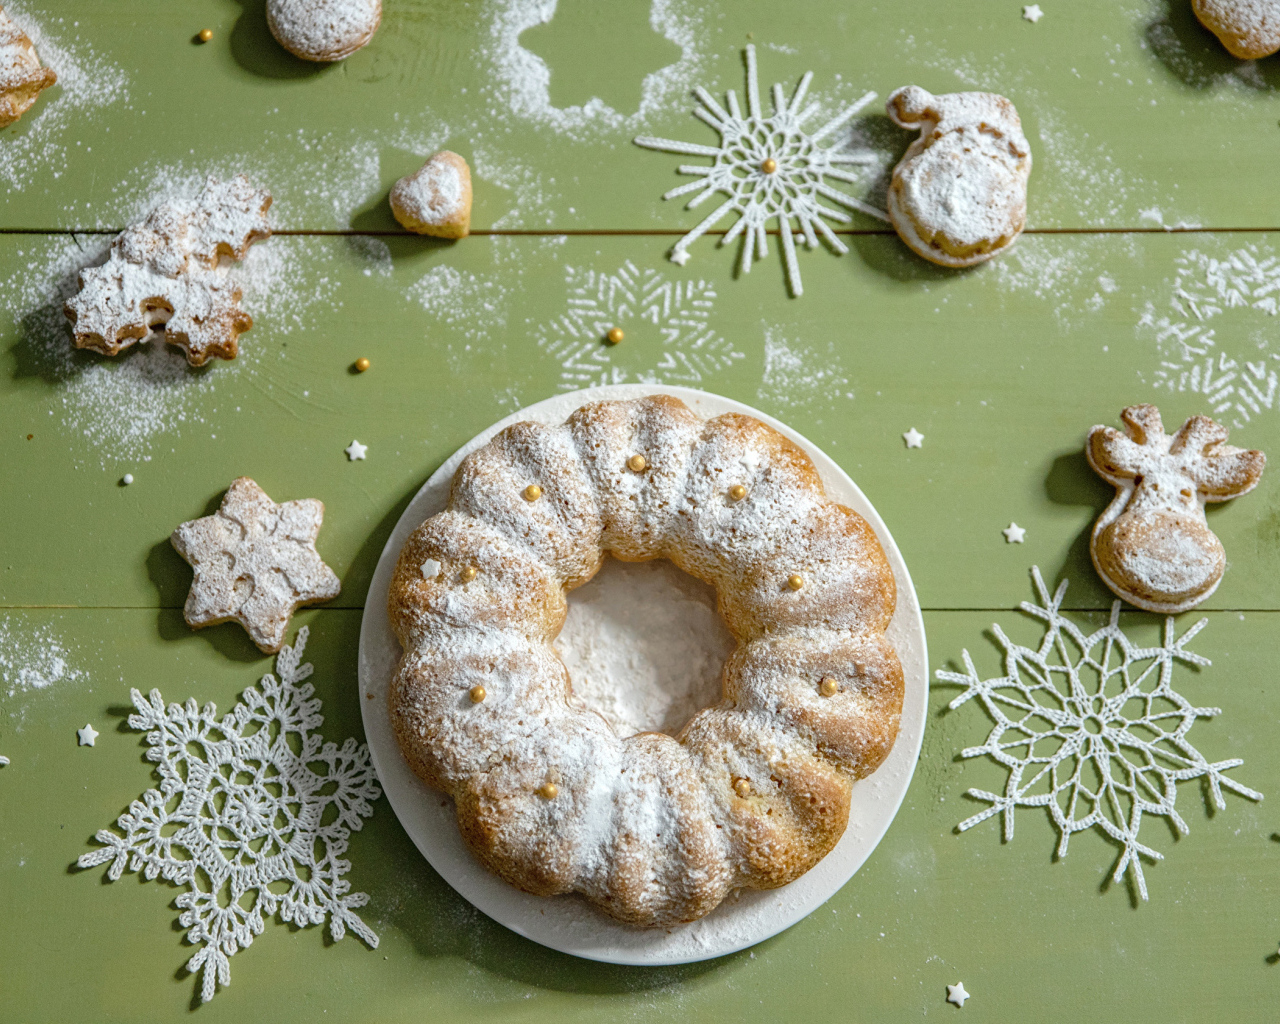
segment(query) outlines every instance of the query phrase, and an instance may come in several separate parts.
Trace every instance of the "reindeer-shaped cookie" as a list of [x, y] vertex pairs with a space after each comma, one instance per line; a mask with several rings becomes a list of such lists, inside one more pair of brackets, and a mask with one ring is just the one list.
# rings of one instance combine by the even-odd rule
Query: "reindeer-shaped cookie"
[[1118, 489], [1115, 498], [1095, 523], [1089, 550], [1101, 579], [1117, 594], [1141, 609], [1168, 614], [1188, 610], [1209, 596], [1218, 586], [1225, 568], [1224, 548], [1205, 520], [1204, 503], [1224, 501], [1250, 491], [1260, 480], [1266, 461], [1264, 452], [1227, 446], [1228, 430], [1205, 416], [1190, 417], [1174, 435], [1166, 435], [1158, 408], [1144, 403], [1122, 410], [1125, 433], [1106, 426], [1092, 427], [1085, 453], [1092, 468]]
[[993, 93], [971, 92], [934, 95], [915, 85], [896, 89], [885, 105], [890, 118], [903, 128], [919, 128], [920, 134], [895, 167], [887, 197], [887, 211], [898, 234], [911, 249], [928, 260], [948, 267], [967, 267], [989, 259], [1012, 244], [1025, 225], [1027, 182], [1033, 160], [1015, 108], [1009, 100]]

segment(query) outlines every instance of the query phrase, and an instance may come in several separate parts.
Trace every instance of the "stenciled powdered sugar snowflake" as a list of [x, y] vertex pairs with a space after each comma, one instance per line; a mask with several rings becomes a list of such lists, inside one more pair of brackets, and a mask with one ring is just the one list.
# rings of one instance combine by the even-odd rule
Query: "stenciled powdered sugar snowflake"
[[148, 759], [157, 763], [161, 782], [120, 816], [115, 828], [98, 831], [95, 839], [104, 845], [79, 857], [82, 869], [110, 862], [108, 878], [116, 881], [127, 868], [186, 888], [176, 899], [189, 942], [202, 947], [185, 965], [190, 972], [202, 971], [201, 1000], [211, 1001], [218, 984], [229, 984], [229, 957], [250, 945], [271, 914], [301, 927], [322, 923], [327, 916], [332, 939], [341, 940], [349, 928], [375, 949], [379, 939], [354, 911], [368, 902], [366, 893], [352, 893], [344, 876], [351, 864], [342, 858], [351, 830], [359, 830], [380, 793], [366, 746], [350, 738], [339, 748], [316, 733], [324, 721], [309, 678], [313, 666], [299, 664], [309, 632], [302, 628], [293, 647], [284, 646], [276, 660], [278, 679], [270, 673], [245, 691], [233, 711], [219, 719], [214, 704], [165, 705], [157, 689], [146, 699], [136, 688], [130, 692], [137, 712], [127, 719], [132, 729], [147, 730]]
[[[672, 281], [656, 269], [640, 270], [629, 260], [609, 274], [589, 268], [567, 267], [568, 302], [564, 313], [535, 329], [536, 342], [562, 367], [562, 390], [628, 382], [697, 384], [745, 357], [710, 326], [717, 292], [705, 281]], [[605, 344], [609, 330], [621, 328], [627, 338], [619, 345]], [[662, 338], [659, 345], [653, 337], [645, 338], [639, 329], [646, 325]]]
[[1005, 841], [1013, 839], [1016, 807], [1046, 807], [1059, 833], [1058, 856], [1065, 856], [1071, 834], [1096, 827], [1124, 848], [1112, 877], [1118, 883], [1129, 868], [1143, 901], [1149, 897], [1139, 857], [1161, 860], [1163, 855], [1138, 839], [1144, 814], [1167, 817], [1183, 835], [1190, 830], [1176, 809], [1177, 783], [1204, 777], [1217, 808], [1224, 809], [1223, 787], [1256, 801], [1263, 795], [1226, 777], [1223, 773], [1242, 764], [1241, 758], [1210, 762], [1186, 739], [1197, 718], [1215, 717], [1221, 709], [1195, 706], [1170, 686], [1175, 661], [1204, 667], [1211, 663], [1185, 646], [1208, 622], [1202, 619], [1176, 639], [1172, 617], [1166, 619], [1162, 646], [1146, 648], [1134, 645], [1119, 626], [1120, 600], [1113, 604], [1109, 624], [1087, 635], [1059, 613], [1068, 584], [1065, 580], [1051, 597], [1037, 567], [1031, 572], [1043, 606], [1023, 601], [1021, 609], [1048, 624], [1038, 650], [1015, 644], [997, 624], [992, 627], [1004, 651], [1005, 676], [981, 680], [966, 649], [963, 653], [965, 674], [937, 670], [937, 680], [967, 688], [948, 705], [953, 710], [976, 696], [996, 724], [984, 744], [961, 751], [965, 759], [988, 755], [1010, 770], [1004, 794], [970, 788], [968, 795], [991, 805], [958, 825], [962, 832], [997, 814], [1002, 815]]
[[717, 192], [729, 198], [677, 242], [668, 258], [682, 266], [689, 258], [688, 246], [732, 212], [739, 216], [720, 241], [727, 246], [743, 235], [741, 271], [749, 272], [753, 259], [767, 256], [766, 226], [771, 219], [777, 221], [789, 284], [795, 297], [803, 293], [793, 234], [797, 228], [808, 248], [814, 248], [820, 235], [839, 255], [849, 251], [823, 220], [848, 224], [850, 215], [823, 203], [824, 199], [885, 221], [887, 214], [827, 184], [828, 178], [856, 185], [861, 177], [846, 167], [877, 164], [875, 153], [854, 147], [851, 140], [822, 145], [876, 96], [870, 91], [810, 133], [803, 126], [822, 106], [815, 101], [803, 106], [813, 75], [807, 71], [788, 102], [779, 83], [772, 86], [773, 114], [767, 117], [762, 112], [754, 45], [746, 47], [746, 84], [747, 116], [743, 117], [735, 91], [727, 91], [727, 111], [701, 86], [694, 91], [702, 106], [692, 112], [721, 134], [719, 147], [647, 136], [636, 137], [635, 144], [652, 149], [713, 159], [711, 166], [681, 165], [678, 172], [701, 179], [667, 191], [664, 200], [698, 192], [685, 207], [692, 210]]
[[1214, 415], [1239, 428], [1264, 411], [1274, 409], [1280, 397], [1280, 357], [1267, 349], [1267, 341], [1275, 326], [1260, 319], [1254, 326], [1255, 341], [1251, 358], [1224, 351], [1209, 321], [1231, 311], [1274, 316], [1280, 313], [1280, 257], [1252, 245], [1232, 251], [1222, 260], [1195, 249], [1178, 257], [1170, 311], [1166, 316], [1149, 306], [1138, 325], [1153, 330], [1163, 357], [1154, 375], [1154, 386], [1172, 391], [1204, 394]]

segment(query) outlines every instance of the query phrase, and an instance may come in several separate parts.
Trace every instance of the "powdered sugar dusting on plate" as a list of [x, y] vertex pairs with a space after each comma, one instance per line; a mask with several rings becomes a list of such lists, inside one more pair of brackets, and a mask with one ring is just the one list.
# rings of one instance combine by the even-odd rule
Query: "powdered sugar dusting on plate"
[[101, 57], [76, 35], [73, 41], [67, 41], [67, 34], [75, 30], [62, 18], [47, 18], [44, 26], [28, 13], [25, 3], [8, 1], [4, 6], [7, 13], [32, 40], [42, 64], [53, 69], [58, 77], [56, 85], [45, 91], [20, 122], [8, 131], [0, 144], [0, 178], [11, 191], [19, 191], [48, 177], [58, 179], [67, 166], [69, 153], [75, 144], [64, 136], [72, 121], [91, 111], [129, 100], [129, 78], [125, 71]]

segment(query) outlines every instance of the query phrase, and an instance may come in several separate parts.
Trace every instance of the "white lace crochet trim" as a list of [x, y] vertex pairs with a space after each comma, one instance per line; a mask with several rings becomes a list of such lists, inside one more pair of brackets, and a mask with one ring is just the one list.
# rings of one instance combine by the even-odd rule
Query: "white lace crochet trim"
[[[278, 912], [282, 920], [302, 927], [322, 923], [328, 916], [331, 938], [341, 940], [349, 928], [375, 949], [379, 939], [354, 911], [369, 901], [365, 893], [352, 893], [344, 876], [351, 864], [342, 858], [351, 830], [359, 830], [381, 793], [365, 746], [348, 737], [340, 749], [316, 733], [324, 721], [309, 678], [313, 666], [299, 664], [309, 631], [302, 628], [292, 649], [286, 645], [276, 658], [277, 678], [268, 672], [257, 687], [249, 687], [231, 712], [220, 719], [212, 702], [200, 710], [194, 700], [165, 707], [158, 689], [145, 698], [136, 688], [130, 692], [137, 712], [128, 718], [130, 728], [147, 731], [148, 759], [158, 763], [159, 788], [150, 789], [116, 821], [117, 830], [100, 830], [95, 837], [104, 847], [83, 854], [77, 862], [82, 869], [110, 862], [107, 875], [114, 882], [126, 870], [143, 871], [148, 881], [159, 876], [188, 890], [176, 897], [188, 941], [201, 947], [185, 966], [191, 972], [203, 971], [201, 999], [208, 1003], [219, 985], [229, 984], [229, 958], [263, 932], [265, 918]], [[287, 893], [271, 892], [273, 883], [287, 883]], [[240, 902], [252, 892], [251, 906]]]
[[966, 794], [991, 805], [958, 825], [962, 832], [998, 813], [1003, 816], [1005, 841], [1013, 839], [1016, 807], [1047, 807], [1060, 836], [1057, 856], [1066, 856], [1070, 835], [1096, 826], [1123, 848], [1112, 879], [1118, 883], [1129, 867], [1143, 901], [1149, 898], [1139, 856], [1161, 861], [1164, 856], [1138, 839], [1144, 813], [1167, 817], [1182, 835], [1190, 830], [1175, 808], [1178, 782], [1204, 777], [1218, 809], [1225, 808], [1222, 787], [1257, 801], [1263, 795], [1228, 778], [1222, 773], [1243, 763], [1239, 758], [1209, 763], [1185, 738], [1197, 719], [1220, 715], [1220, 708], [1195, 707], [1169, 685], [1175, 660], [1206, 667], [1210, 661], [1184, 647], [1209, 621], [1203, 618], [1175, 640], [1173, 617], [1166, 618], [1163, 645], [1149, 648], [1136, 647], [1119, 627], [1120, 600], [1113, 604], [1109, 624], [1087, 635], [1058, 612], [1069, 584], [1064, 580], [1051, 598], [1038, 568], [1032, 568], [1034, 581], [1044, 607], [1022, 601], [1021, 610], [1049, 624], [1038, 650], [1014, 644], [997, 624], [992, 630], [1005, 651], [1006, 676], [981, 680], [966, 649], [963, 653], [966, 674], [937, 670], [937, 680], [967, 688], [948, 705], [953, 710], [976, 696], [996, 724], [984, 744], [961, 751], [965, 759], [987, 755], [1011, 770], [1004, 795], [971, 788]]

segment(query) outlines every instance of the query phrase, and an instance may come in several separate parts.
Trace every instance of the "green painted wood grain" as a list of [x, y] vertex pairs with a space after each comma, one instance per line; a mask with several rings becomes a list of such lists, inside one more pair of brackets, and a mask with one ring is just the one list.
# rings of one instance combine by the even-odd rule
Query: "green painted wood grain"
[[[760, 46], [762, 83], [793, 83], [813, 69], [815, 94], [831, 105], [873, 88], [881, 97], [912, 81], [934, 91], [985, 89], [1009, 95], [1020, 111], [1036, 154], [1029, 215], [1032, 228], [1149, 227], [1183, 222], [1216, 227], [1280, 227], [1280, 206], [1270, 173], [1280, 144], [1280, 57], [1245, 64], [1230, 58], [1194, 19], [1187, 0], [1088, 0], [1052, 5], [1034, 26], [1008, 1], [828, 4], [825, 0], [681, 0], [667, 5], [687, 28], [698, 67], [652, 111], [639, 118], [641, 82], [680, 55], [677, 45], [647, 27], [648, 0], [562, 0], [555, 16], [519, 38], [549, 68], [549, 100], [563, 109], [601, 97], [618, 108], [579, 129], [561, 130], [493, 85], [512, 61], [493, 56], [495, 29], [509, 5], [492, 0], [387, 0], [383, 26], [369, 46], [338, 66], [322, 68], [291, 58], [267, 34], [263, 0], [199, 0], [173, 5], [141, 0], [22, 0], [17, 10], [81, 57], [89, 77], [101, 81], [111, 67], [128, 79], [107, 106], [51, 113], [70, 86], [57, 86], [19, 124], [0, 132], [5, 147], [34, 146], [45, 155], [23, 160], [0, 199], [0, 226], [29, 228], [118, 227], [144, 198], [157, 172], [247, 169], [276, 193], [281, 227], [393, 229], [385, 199], [389, 186], [432, 149], [447, 145], [469, 158], [477, 172], [475, 226], [536, 229], [688, 229], [699, 216], [658, 198], [677, 181], [679, 157], [636, 150], [629, 141], [640, 132], [713, 142], [712, 130], [689, 115], [689, 87], [742, 90], [741, 47], [751, 39]], [[872, 106], [858, 129], [894, 159], [909, 139]], [[215, 29], [213, 42], [196, 46], [191, 38], [202, 26]]]
[[[936, 688], [919, 769], [896, 823], [859, 874], [809, 919], [749, 952], [677, 969], [612, 968], [557, 954], [513, 935], [472, 909], [424, 864], [383, 800], [350, 845], [351, 885], [372, 898], [361, 914], [381, 936], [375, 952], [351, 938], [332, 946], [318, 928], [296, 931], [275, 922], [232, 962], [232, 983], [199, 1011], [202, 1020], [290, 1020], [411, 1021], [427, 1015], [459, 1021], [660, 1020], [675, 1014], [698, 1020], [884, 1020], [947, 1012], [944, 985], [962, 980], [974, 997], [964, 1011], [975, 1019], [1178, 1021], [1271, 1019], [1280, 859], [1272, 801], [1280, 764], [1271, 732], [1280, 701], [1270, 668], [1280, 626], [1274, 613], [1212, 613], [1193, 647], [1215, 661], [1210, 670], [1177, 670], [1175, 684], [1196, 703], [1223, 707], [1222, 716], [1197, 723], [1190, 737], [1210, 759], [1240, 756], [1245, 763], [1230, 774], [1268, 796], [1261, 805], [1228, 795], [1226, 810], [1209, 813], [1198, 785], [1183, 785], [1177, 802], [1191, 833], [1176, 840], [1163, 821], [1150, 818], [1141, 835], [1167, 858], [1145, 867], [1152, 900], [1136, 907], [1127, 886], [1106, 884], [1118, 850], [1092, 831], [1074, 836], [1067, 857], [1055, 861], [1056, 835], [1042, 812], [1020, 811], [1013, 841], [1004, 844], [994, 819], [961, 836], [953, 827], [981, 805], [963, 796], [968, 787], [1001, 788], [1005, 774], [990, 761], [957, 761], [960, 749], [984, 740], [990, 725], [976, 705], [944, 711], [957, 689]], [[92, 837], [153, 782], [142, 736], [125, 728], [129, 687], [160, 688], [166, 699], [215, 701], [223, 711], [270, 666], [266, 658], [239, 664], [210, 631], [191, 635], [172, 610], [74, 610], [4, 613], [8, 635], [61, 637], [69, 669], [86, 675], [8, 697], [0, 721], [0, 749], [13, 763], [0, 770], [0, 944], [8, 1020], [170, 1021], [190, 1007], [196, 982], [180, 970], [193, 950], [181, 941], [171, 887], [130, 875], [106, 885], [101, 870], [68, 870]], [[308, 651], [329, 740], [361, 735], [355, 673], [359, 612], [309, 610], [294, 621], [312, 627]], [[984, 674], [1001, 671], [997, 652], [984, 632], [995, 619], [1023, 644], [1041, 636], [1037, 625], [1018, 613], [936, 612], [925, 615], [935, 665], [952, 664], [967, 647]], [[1154, 619], [1134, 614], [1123, 620], [1136, 638], [1158, 642]], [[88, 719], [102, 732], [94, 749], [76, 747], [74, 731]], [[1032, 598], [1029, 580], [1012, 596]]]

